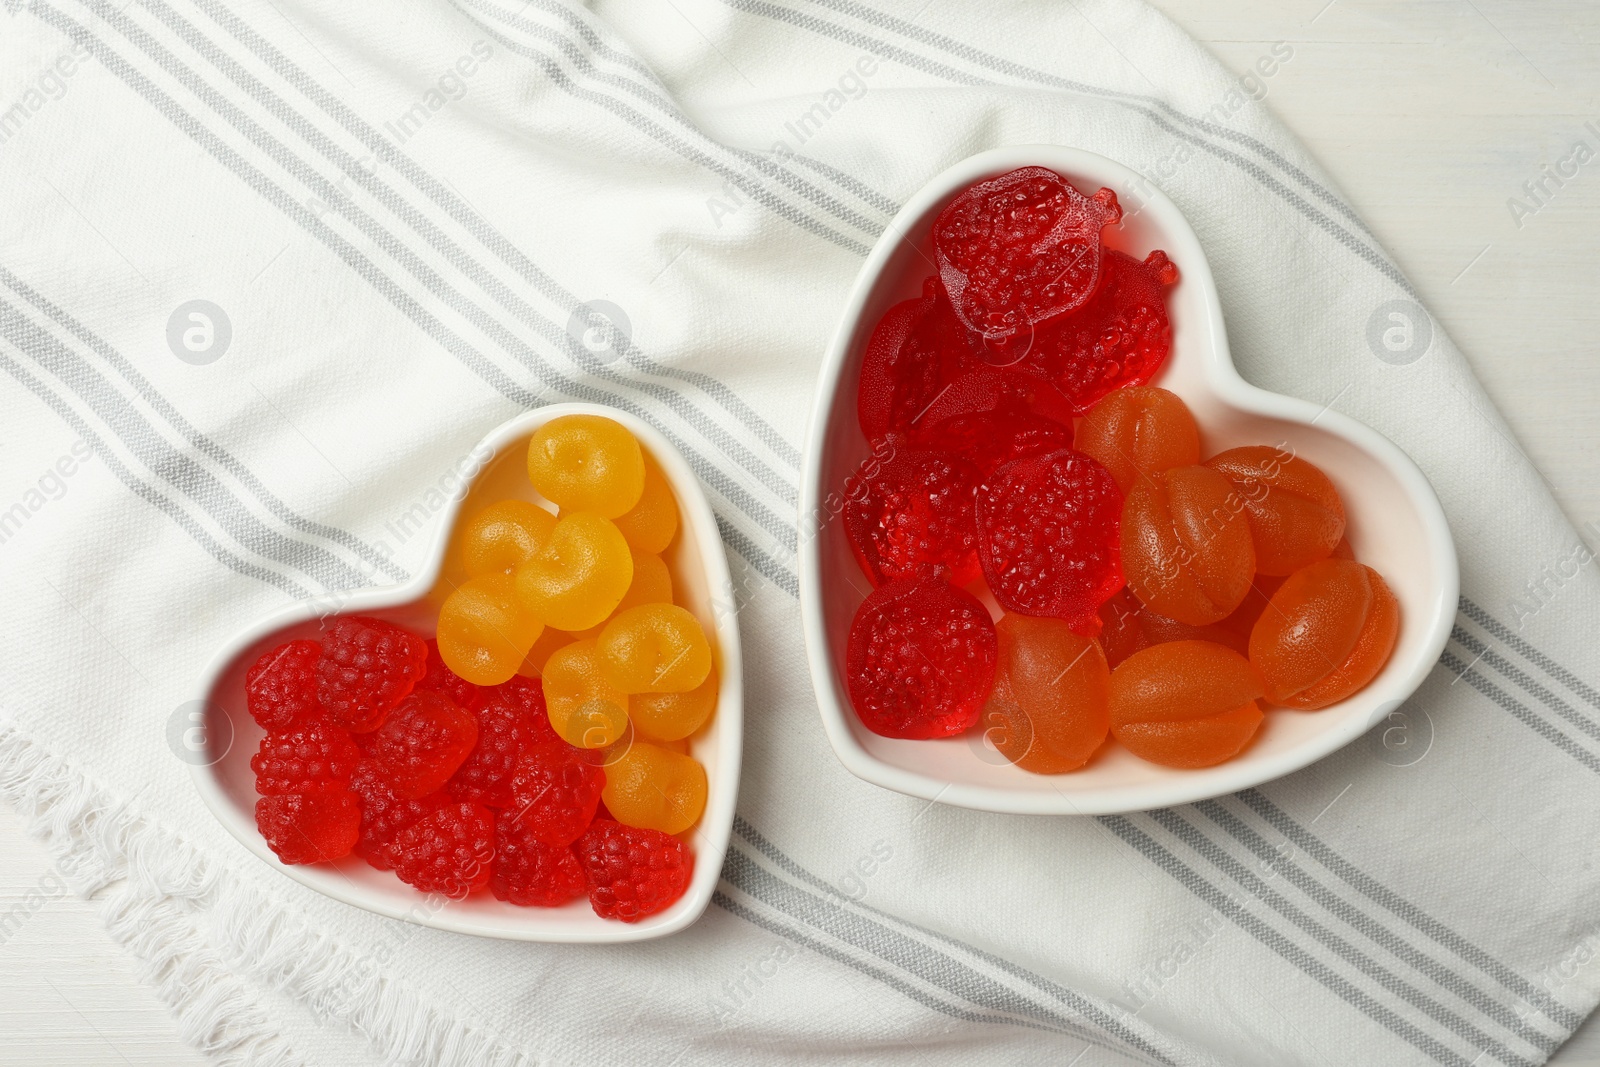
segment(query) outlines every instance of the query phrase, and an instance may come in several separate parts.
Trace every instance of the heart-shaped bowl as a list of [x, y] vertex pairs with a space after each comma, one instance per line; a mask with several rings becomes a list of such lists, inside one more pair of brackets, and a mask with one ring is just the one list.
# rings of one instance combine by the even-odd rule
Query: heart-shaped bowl
[[[1412, 461], [1385, 437], [1329, 408], [1261, 390], [1243, 381], [1233, 366], [1215, 284], [1197, 236], [1174, 204], [1139, 173], [1098, 154], [1061, 146], [1033, 145], [1001, 148], [973, 155], [941, 173], [906, 202], [865, 260], [822, 366], [808, 434], [800, 504], [800, 598], [812, 677], [823, 725], [838, 758], [859, 778], [917, 797], [980, 810], [1034, 814], [1098, 814], [1146, 810], [1228, 794], [1296, 771], [1365, 734], [1415, 690], [1439, 659], [1456, 610], [1459, 579], [1455, 550], [1444, 514], [1428, 481]], [[1328, 473], [1343, 495], [1348, 517], [1347, 537], [1358, 558], [1383, 574], [1400, 603], [1401, 627], [1394, 653], [1378, 677], [1349, 699], [1314, 713], [1271, 709], [1253, 745], [1233, 760], [1211, 768], [1179, 771], [1142, 761], [1111, 740], [1085, 768], [1064, 775], [1038, 776], [1012, 766], [974, 729], [959, 737], [935, 741], [887, 739], [866, 729], [851, 708], [844, 667], [849, 626], [870, 585], [851, 552], [840, 511], [871, 455], [856, 416], [856, 394], [864, 351], [877, 320], [895, 303], [920, 294], [922, 280], [935, 272], [931, 229], [942, 208], [973, 183], [1033, 164], [1053, 169], [1087, 194], [1105, 185], [1117, 193], [1128, 214], [1105, 234], [1109, 246], [1139, 257], [1163, 248], [1178, 266], [1181, 280], [1167, 291], [1173, 350], [1154, 382], [1182, 396], [1200, 424], [1205, 456], [1243, 444], [1283, 445]]]
[[[467, 455], [462, 489], [438, 506], [439, 530], [424, 569], [400, 585], [362, 590], [291, 604], [241, 631], [219, 649], [200, 680], [191, 733], [201, 739], [186, 756], [201, 797], [215, 816], [251, 853], [293, 879], [332, 898], [384, 915], [438, 929], [502, 939], [553, 942], [609, 943], [649, 939], [680, 931], [697, 920], [711, 900], [731, 833], [741, 760], [742, 730], [742, 661], [735, 613], [717, 608], [733, 602], [728, 566], [716, 520], [694, 471], [663, 435], [628, 413], [595, 405], [572, 403], [537, 408], [500, 425]], [[625, 425], [656, 460], [678, 499], [680, 531], [663, 555], [675, 575], [675, 599], [699, 619], [711, 640], [720, 686], [715, 717], [690, 740], [691, 753], [707, 769], [707, 809], [689, 839], [695, 859], [690, 886], [673, 906], [633, 924], [599, 918], [584, 897], [558, 908], [517, 907], [480, 892], [460, 902], [421, 893], [353, 856], [334, 863], [285, 866], [258, 833], [253, 812], [257, 796], [249, 763], [263, 733], [245, 711], [244, 674], [257, 657], [286, 640], [317, 636], [324, 619], [337, 614], [360, 614], [387, 620], [427, 636], [433, 633], [440, 604], [460, 579], [451, 549], [458, 516], [498, 500], [516, 497], [554, 508], [535, 492], [526, 474], [526, 445], [532, 433], [546, 422], [568, 414], [599, 414]]]

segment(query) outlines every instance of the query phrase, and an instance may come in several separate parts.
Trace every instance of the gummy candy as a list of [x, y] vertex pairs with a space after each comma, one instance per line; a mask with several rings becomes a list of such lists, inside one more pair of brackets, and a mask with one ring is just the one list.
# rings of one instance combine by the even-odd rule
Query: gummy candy
[[477, 720], [443, 695], [427, 691], [416, 691], [400, 704], [373, 736], [370, 753], [398, 796], [410, 799], [419, 798], [440, 789], [455, 772], [476, 745], [478, 732]]
[[639, 736], [656, 743], [676, 741], [694, 733], [709, 720], [715, 710], [718, 696], [718, 679], [714, 668], [700, 685], [691, 690], [675, 693], [641, 693], [630, 697], [630, 719]]
[[467, 580], [449, 595], [439, 610], [437, 637], [439, 654], [446, 666], [460, 678], [480, 686], [497, 685], [513, 676], [545, 625], [526, 608], [512, 576], [502, 573], [491, 573]]
[[1006, 614], [997, 622], [998, 658], [995, 687], [979, 721], [991, 743], [1014, 764], [1036, 774], [1058, 774], [1082, 767], [1103, 743], [1109, 729], [1108, 706], [1109, 669], [1098, 643], [1076, 633], [1061, 620]]
[[889, 432], [908, 432], [968, 360], [965, 332], [936, 281], [929, 279], [923, 296], [893, 305], [877, 324], [864, 354], [857, 397], [859, 426], [870, 441]]
[[1112, 391], [1091, 408], [1077, 427], [1074, 448], [1100, 462], [1112, 475], [1125, 496], [1142, 477], [1172, 468], [1198, 464], [1200, 460], [1198, 427], [1186, 404], [1169, 390], [1147, 386], [1132, 386]]
[[847, 498], [844, 508], [845, 529], [856, 558], [875, 586], [892, 579], [930, 575], [945, 576], [956, 585], [965, 585], [978, 577], [974, 495], [980, 472], [964, 459], [949, 453], [912, 451], [899, 434], [886, 438], [895, 453], [875, 469], [866, 473]]
[[487, 701], [505, 703], [517, 711], [528, 732], [528, 744], [544, 740], [555, 740], [557, 736], [549, 724], [542, 683], [536, 679], [518, 675], [490, 690]]
[[1197, 626], [1219, 622], [1240, 606], [1248, 592], [1255, 569], [1254, 548], [1242, 498], [1221, 475], [1205, 466], [1185, 466], [1159, 472], [1139, 481], [1129, 494], [1123, 510], [1120, 536], [1122, 563], [1131, 590], [1146, 607], [1167, 618]]
[[352, 778], [350, 788], [360, 799], [360, 834], [353, 851], [373, 866], [381, 870], [388, 870], [387, 848], [398, 833], [441, 807], [449, 799], [442, 793], [435, 793], [416, 799], [401, 798], [389, 784], [386, 773], [370, 758], [359, 762]]
[[679, 526], [679, 512], [674, 494], [658, 464], [649, 452], [643, 453], [645, 473], [641, 496], [632, 508], [615, 519], [618, 529], [638, 553], [659, 554], [671, 543]]
[[286, 729], [298, 723], [323, 717], [324, 713], [317, 696], [317, 662], [321, 654], [321, 645], [315, 640], [294, 640], [279, 646], [258, 658], [246, 672], [246, 701], [249, 714], [264, 729], [269, 731]]
[[452, 899], [462, 899], [489, 881], [494, 853], [494, 816], [489, 809], [477, 804], [453, 801], [444, 804], [397, 834], [386, 849], [386, 860], [401, 880], [426, 893], [437, 893]]
[[369, 617], [353, 616], [336, 619], [324, 633], [321, 656], [317, 662], [318, 696], [332, 723], [357, 733], [369, 732], [380, 726], [390, 709], [406, 696], [426, 672], [427, 646], [422, 639], [390, 623]]
[[1385, 664], [1397, 639], [1399, 620], [1398, 602], [1380, 574], [1358, 562], [1330, 558], [1309, 565], [1286, 577], [1250, 633], [1250, 660], [1266, 680], [1266, 698], [1274, 704], [1305, 710], [1317, 710], [1339, 701], [1367, 684]]
[[932, 450], [939, 441], [938, 448], [958, 454], [969, 460], [985, 477], [1007, 462], [1072, 447], [1073, 435], [1070, 426], [1023, 409], [1005, 409], [998, 413], [988, 412], [951, 416], [934, 427], [913, 434], [913, 443]]
[[1178, 768], [1197, 768], [1215, 765], [1239, 754], [1254, 736], [1264, 716], [1257, 702], [1264, 692], [1260, 675], [1242, 655], [1207, 641], [1183, 640], [1154, 645], [1134, 654], [1111, 672], [1109, 709], [1113, 736], [1136, 755], [1151, 762]]
[[475, 710], [482, 706], [488, 692], [486, 688], [467, 681], [454, 673], [444, 662], [439, 653], [436, 639], [428, 639], [428, 657], [423, 678], [416, 683], [415, 689], [424, 689], [442, 693], [466, 710]]
[[498, 812], [495, 821], [495, 851], [489, 883], [490, 892], [497, 898], [519, 906], [556, 907], [585, 895], [587, 887], [582, 866], [570, 847], [546, 845], [530, 834], [513, 812]]
[[592, 822], [609, 773], [585, 759], [582, 751], [558, 740], [531, 745], [520, 758], [511, 782], [512, 811], [517, 826], [529, 836], [547, 845], [566, 846], [576, 840]]
[[528, 473], [531, 481], [540, 494], [557, 505], [563, 513], [571, 511], [592, 512], [609, 520], [625, 514], [640, 501], [645, 479], [645, 466], [641, 447], [629, 431], [614, 420], [600, 416], [576, 414], [554, 418], [532, 433], [528, 450]]
[[701, 624], [692, 613], [674, 604], [652, 603], [618, 612], [605, 626], [595, 644], [598, 666], [605, 680], [623, 693], [661, 693], [690, 691], [702, 683], [711, 669], [711, 652]]
[[458, 536], [462, 567], [468, 577], [497, 573], [509, 573], [543, 547], [556, 523], [556, 515], [531, 502], [518, 499], [508, 499], [491, 504], [478, 511], [463, 526]]
[[[670, 570], [659, 556], [632, 550], [633, 576], [628, 588], [614, 610], [612, 617], [632, 607], [655, 603], [672, 603], [673, 591]], [[563, 642], [599, 637], [608, 619], [594, 626], [580, 631], [557, 631], [565, 637]]]
[[627, 825], [658, 830], [671, 834], [683, 833], [699, 820], [706, 802], [707, 781], [704, 769], [692, 758], [649, 743], [638, 742], [606, 768], [603, 799], [607, 809], [618, 821]]
[[326, 793], [264, 796], [256, 803], [256, 820], [258, 829], [274, 853], [286, 864], [303, 864], [335, 860], [349, 854], [358, 838], [361, 812], [356, 796], [347, 790]]
[[575, 512], [561, 516], [544, 547], [519, 567], [515, 575], [517, 593], [527, 610], [546, 625], [569, 631], [583, 630], [601, 623], [612, 613], [632, 582], [632, 556], [627, 541], [610, 520], [592, 512]]
[[346, 732], [324, 721], [310, 720], [281, 732], [269, 732], [262, 740], [257, 753], [251, 758], [250, 765], [256, 776], [256, 790], [260, 795], [301, 794], [340, 792], [347, 787], [361, 754]]
[[1286, 575], [1329, 555], [1342, 538], [1345, 525], [1343, 505], [1335, 486], [1319, 468], [1285, 449], [1267, 446], [1247, 446], [1230, 449], [1205, 462], [1229, 480], [1243, 499], [1253, 537], [1258, 572], [1268, 575]]
[[[1252, 605], [1253, 589], [1239, 609], [1219, 623], [1197, 626], [1160, 616], [1145, 606], [1125, 587], [1103, 604], [1100, 613], [1103, 625], [1100, 641], [1109, 664], [1113, 669], [1134, 653], [1155, 644], [1179, 640], [1204, 640], [1220, 644], [1242, 655], [1247, 654], [1249, 629], [1254, 617], [1243, 623], [1238, 620]], [[1261, 597], [1254, 607], [1257, 612], [1266, 604]]]
[[598, 916], [633, 923], [670, 907], [686, 891], [693, 869], [693, 857], [681, 840], [660, 831], [626, 826], [614, 821], [597, 819], [573, 849], [584, 869], [591, 906]]
[[859, 606], [850, 628], [846, 657], [846, 674], [851, 701], [864, 726], [880, 735], [902, 738], [952, 737], [973, 725], [993, 682], [997, 651], [994, 627], [986, 608], [975, 597], [937, 578], [898, 579], [880, 586]]
[[552, 654], [543, 668], [542, 685], [550, 724], [563, 741], [578, 748], [595, 749], [609, 746], [621, 738], [628, 727], [629, 696], [611, 684], [602, 670], [595, 639], [573, 642]]
[[[477, 743], [445, 785], [445, 790], [455, 799], [476, 802], [492, 808], [505, 808], [511, 803], [511, 778], [524, 748], [532, 742], [533, 734], [526, 714], [508, 700], [498, 698], [487, 701], [475, 714], [477, 722]], [[539, 719], [547, 726], [547, 721], [542, 714]]]

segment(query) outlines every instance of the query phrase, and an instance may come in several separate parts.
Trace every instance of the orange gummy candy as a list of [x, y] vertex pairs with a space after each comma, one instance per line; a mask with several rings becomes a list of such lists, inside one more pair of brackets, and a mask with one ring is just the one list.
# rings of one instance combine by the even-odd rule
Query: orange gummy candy
[[611, 521], [591, 512], [577, 512], [560, 517], [542, 549], [520, 565], [515, 574], [518, 593], [529, 610], [547, 625], [570, 631], [583, 630], [601, 623], [613, 612], [633, 581], [632, 554], [625, 540]]
[[1343, 504], [1333, 483], [1318, 467], [1282, 448], [1262, 445], [1233, 448], [1208, 459], [1205, 465], [1225, 476], [1243, 498], [1254, 543], [1257, 571], [1269, 575], [1285, 575], [1329, 555], [1344, 535], [1345, 519]]
[[670, 572], [666, 564], [658, 556], [633, 550], [631, 554], [633, 563], [633, 578], [627, 590], [609, 618], [592, 627], [571, 633], [571, 639], [597, 638], [610, 618], [632, 607], [653, 603], [671, 603], [673, 598], [673, 586]]
[[1287, 577], [1271, 599], [1250, 634], [1249, 659], [1265, 679], [1267, 699], [1277, 705], [1314, 711], [1341, 700], [1368, 684], [1387, 661], [1398, 636], [1399, 604], [1380, 574], [1354, 560], [1328, 559], [1310, 564]]
[[1122, 513], [1120, 536], [1122, 563], [1128, 586], [1144, 605], [1160, 615], [1195, 627], [1219, 622], [1237, 608], [1247, 595], [1255, 569], [1255, 555], [1243, 500], [1226, 479], [1208, 467], [1194, 465], [1175, 468], [1139, 479], [1127, 496]]
[[1087, 412], [1077, 428], [1073, 447], [1099, 461], [1111, 474], [1125, 495], [1130, 492], [1142, 476], [1173, 468], [1198, 464], [1200, 459], [1198, 429], [1192, 414], [1178, 395], [1156, 386], [1132, 386], [1112, 391]]
[[[1100, 617], [1103, 625], [1100, 641], [1109, 666], [1114, 669], [1130, 656], [1152, 645], [1181, 640], [1204, 640], [1223, 645], [1243, 655], [1247, 655], [1249, 626], [1240, 630], [1234, 627], [1233, 620], [1247, 609], [1254, 591], [1247, 595], [1245, 603], [1221, 622], [1202, 626], [1194, 626], [1161, 616], [1141, 604], [1125, 587], [1101, 606]], [[1265, 598], [1261, 598], [1257, 611], [1265, 605]]]
[[1081, 768], [1105, 741], [1109, 725], [1108, 706], [1109, 669], [1098, 643], [1077, 634], [1059, 619], [1006, 614], [996, 624], [998, 655], [995, 687], [978, 720], [995, 748], [1021, 769], [1040, 774], [1058, 774]]
[[1257, 702], [1263, 693], [1262, 680], [1246, 658], [1214, 642], [1178, 641], [1149, 647], [1128, 658], [1112, 672], [1110, 682], [1111, 733], [1135, 755], [1152, 762], [1176, 768], [1198, 768], [1216, 765], [1238, 754], [1252, 739], [1264, 717]]
[[494, 573], [509, 573], [539, 551], [548, 540], [557, 522], [556, 516], [530, 501], [509, 498], [487, 506], [475, 513], [462, 529], [459, 536], [461, 561], [466, 574], [471, 577]]
[[674, 834], [687, 830], [699, 820], [706, 803], [707, 779], [703, 767], [690, 756], [653, 744], [638, 742], [630, 746], [626, 753], [606, 767], [606, 780], [601, 799], [612, 816], [624, 824]]
[[509, 575], [492, 573], [473, 578], [456, 588], [440, 607], [436, 635], [440, 657], [448, 668], [464, 680], [480, 686], [498, 685], [512, 677], [545, 627], [523, 607]]
[[627, 694], [687, 692], [702, 684], [712, 668], [710, 647], [700, 623], [688, 610], [672, 604], [652, 603], [620, 611], [607, 623], [596, 641], [599, 666], [610, 683]]
[[718, 677], [714, 668], [699, 686], [685, 692], [671, 693], [641, 693], [630, 697], [630, 715], [638, 735], [655, 742], [674, 742], [694, 734], [714, 713], [718, 697]]
[[551, 420], [533, 433], [528, 447], [528, 475], [537, 491], [564, 511], [589, 511], [609, 519], [623, 515], [639, 502], [646, 477], [642, 449], [628, 429], [610, 418], [592, 415], [567, 415]]
[[572, 643], [552, 653], [543, 667], [542, 683], [550, 725], [563, 740], [576, 747], [589, 749], [604, 748], [622, 738], [628, 729], [629, 697], [609, 683], [600, 669], [594, 641], [586, 640]]
[[671, 488], [657, 463], [648, 453], [644, 453], [644, 477], [642, 491], [637, 504], [614, 520], [619, 529], [636, 550], [644, 553], [659, 554], [670, 544], [677, 531], [679, 523], [678, 507]]

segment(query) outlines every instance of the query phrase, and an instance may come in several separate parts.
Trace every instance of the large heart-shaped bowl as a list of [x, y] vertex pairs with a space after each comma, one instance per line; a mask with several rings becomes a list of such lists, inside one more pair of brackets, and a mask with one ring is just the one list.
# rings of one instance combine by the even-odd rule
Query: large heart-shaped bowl
[[[211, 812], [250, 852], [288, 876], [332, 898], [381, 914], [439, 929], [497, 938], [534, 941], [604, 943], [641, 940], [671, 934], [695, 922], [711, 900], [731, 832], [741, 760], [742, 726], [742, 665], [735, 613], [718, 608], [733, 603], [729, 571], [715, 517], [690, 466], [659, 432], [624, 412], [589, 404], [561, 404], [530, 411], [499, 426], [469, 454], [468, 486], [437, 509], [441, 525], [424, 568], [405, 583], [289, 605], [237, 634], [218, 651], [200, 680], [198, 732], [206, 741], [191, 761], [195, 784]], [[526, 476], [526, 444], [533, 431], [551, 419], [568, 414], [599, 414], [625, 425], [658, 462], [678, 498], [681, 531], [663, 555], [680, 581], [676, 600], [696, 615], [711, 637], [720, 684], [719, 703], [713, 721], [691, 739], [691, 753], [707, 768], [708, 807], [690, 839], [695, 865], [689, 889], [672, 907], [632, 925], [596, 916], [585, 898], [556, 909], [516, 907], [481, 893], [461, 902], [425, 895], [353, 857], [332, 864], [282, 865], [258, 833], [254, 820], [255, 788], [249, 761], [263, 733], [246, 712], [243, 685], [246, 669], [260, 654], [289, 639], [316, 636], [323, 619], [333, 614], [362, 614], [389, 620], [424, 634], [433, 633], [439, 606], [458, 580], [450, 547], [458, 516], [497, 500], [518, 497], [549, 506], [533, 489]]]
[[[1232, 363], [1215, 284], [1198, 238], [1174, 204], [1141, 175], [1097, 153], [1035, 144], [985, 151], [948, 168], [907, 201], [871, 252], [855, 284], [821, 370], [808, 436], [800, 505], [800, 593], [811, 672], [824, 728], [841, 762], [861, 779], [914, 796], [982, 810], [1037, 814], [1095, 814], [1144, 810], [1227, 794], [1293, 772], [1358, 738], [1408, 698], [1438, 660], [1457, 608], [1458, 571], [1453, 542], [1439, 502], [1421, 470], [1388, 439], [1333, 410], [1253, 387], [1240, 378]], [[1240, 757], [1207, 770], [1174, 770], [1143, 762], [1114, 743], [1080, 771], [1054, 776], [1031, 775], [1009, 764], [974, 730], [962, 737], [937, 741], [895, 740], [868, 732], [851, 709], [843, 667], [849, 625], [869, 585], [852, 555], [839, 511], [845, 493], [870, 453], [856, 417], [856, 392], [864, 349], [877, 321], [893, 303], [919, 294], [922, 280], [934, 272], [931, 227], [941, 208], [972, 183], [1028, 165], [1048, 166], [1088, 193], [1104, 185], [1116, 191], [1129, 215], [1106, 235], [1110, 246], [1141, 257], [1156, 248], [1167, 250], [1182, 274], [1166, 298], [1174, 335], [1172, 353], [1155, 382], [1185, 399], [1201, 426], [1206, 455], [1242, 444], [1283, 444], [1323, 469], [1336, 483], [1347, 506], [1349, 540], [1358, 557], [1385, 576], [1401, 605], [1401, 630], [1393, 655], [1380, 675], [1353, 697], [1316, 713], [1271, 710], [1258, 738]]]

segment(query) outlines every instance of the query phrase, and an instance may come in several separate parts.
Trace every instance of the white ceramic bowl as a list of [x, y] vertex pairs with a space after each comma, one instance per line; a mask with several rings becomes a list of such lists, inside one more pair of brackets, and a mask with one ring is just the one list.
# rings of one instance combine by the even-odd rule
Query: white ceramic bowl
[[[1096, 814], [1144, 810], [1227, 794], [1294, 772], [1358, 738], [1410, 696], [1434, 665], [1447, 639], [1459, 596], [1457, 559], [1445, 517], [1430, 485], [1415, 464], [1385, 437], [1331, 409], [1257, 389], [1240, 378], [1231, 361], [1215, 285], [1198, 238], [1174, 204], [1135, 172], [1098, 154], [1059, 146], [1032, 145], [996, 149], [970, 157], [940, 174], [907, 201], [870, 254], [855, 284], [821, 370], [807, 441], [800, 504], [800, 591], [809, 660], [823, 726], [840, 761], [859, 778], [914, 796], [982, 810], [1037, 814]], [[983, 741], [980, 731], [940, 741], [894, 740], [867, 731], [851, 708], [843, 667], [849, 624], [869, 585], [851, 552], [837, 505], [842, 489], [870, 453], [855, 414], [861, 358], [875, 324], [891, 304], [919, 294], [921, 280], [934, 272], [931, 227], [941, 208], [974, 182], [1029, 165], [1048, 166], [1088, 194], [1103, 185], [1116, 191], [1131, 215], [1105, 233], [1110, 246], [1142, 258], [1153, 248], [1167, 250], [1182, 275], [1166, 298], [1173, 331], [1173, 350], [1155, 383], [1185, 399], [1199, 421], [1206, 456], [1243, 444], [1280, 444], [1322, 468], [1338, 485], [1348, 513], [1348, 539], [1359, 559], [1384, 575], [1400, 603], [1401, 627], [1396, 649], [1380, 675], [1350, 699], [1313, 713], [1271, 709], [1257, 739], [1239, 758], [1201, 771], [1169, 769], [1140, 760], [1112, 740], [1083, 770], [1043, 777], [1014, 768]]]
[[[439, 929], [503, 939], [555, 942], [611, 943], [655, 938], [684, 929], [700, 916], [712, 898], [730, 836], [740, 768], [742, 736], [742, 665], [735, 613], [714, 610], [714, 605], [733, 603], [729, 570], [715, 519], [693, 470], [660, 433], [629, 414], [605, 407], [577, 403], [547, 406], [514, 418], [490, 433], [471, 453], [476, 471], [464, 496], [457, 495], [442, 511], [440, 530], [424, 568], [406, 583], [294, 604], [268, 616], [223, 644], [199, 682], [203, 735], [212, 748], [202, 750], [192, 768], [195, 785], [217, 819], [262, 861], [327, 896], [384, 915]], [[317, 636], [323, 619], [335, 614], [361, 614], [389, 620], [424, 634], [433, 633], [438, 608], [451, 587], [447, 553], [458, 516], [499, 499], [518, 497], [548, 505], [533, 489], [526, 476], [526, 444], [533, 431], [551, 419], [568, 414], [601, 414], [626, 426], [659, 463], [678, 499], [681, 530], [664, 556], [683, 582], [676, 598], [699, 618], [711, 638], [720, 679], [719, 704], [713, 720], [691, 739], [691, 753], [705, 766], [708, 777], [708, 806], [690, 841], [695, 863], [690, 887], [672, 907], [634, 924], [598, 918], [584, 897], [556, 909], [516, 907], [481, 893], [461, 902], [425, 895], [352, 856], [332, 864], [282, 865], [258, 833], [254, 820], [255, 788], [249, 762], [263, 733], [246, 712], [243, 683], [246, 670], [260, 654], [289, 639]]]

